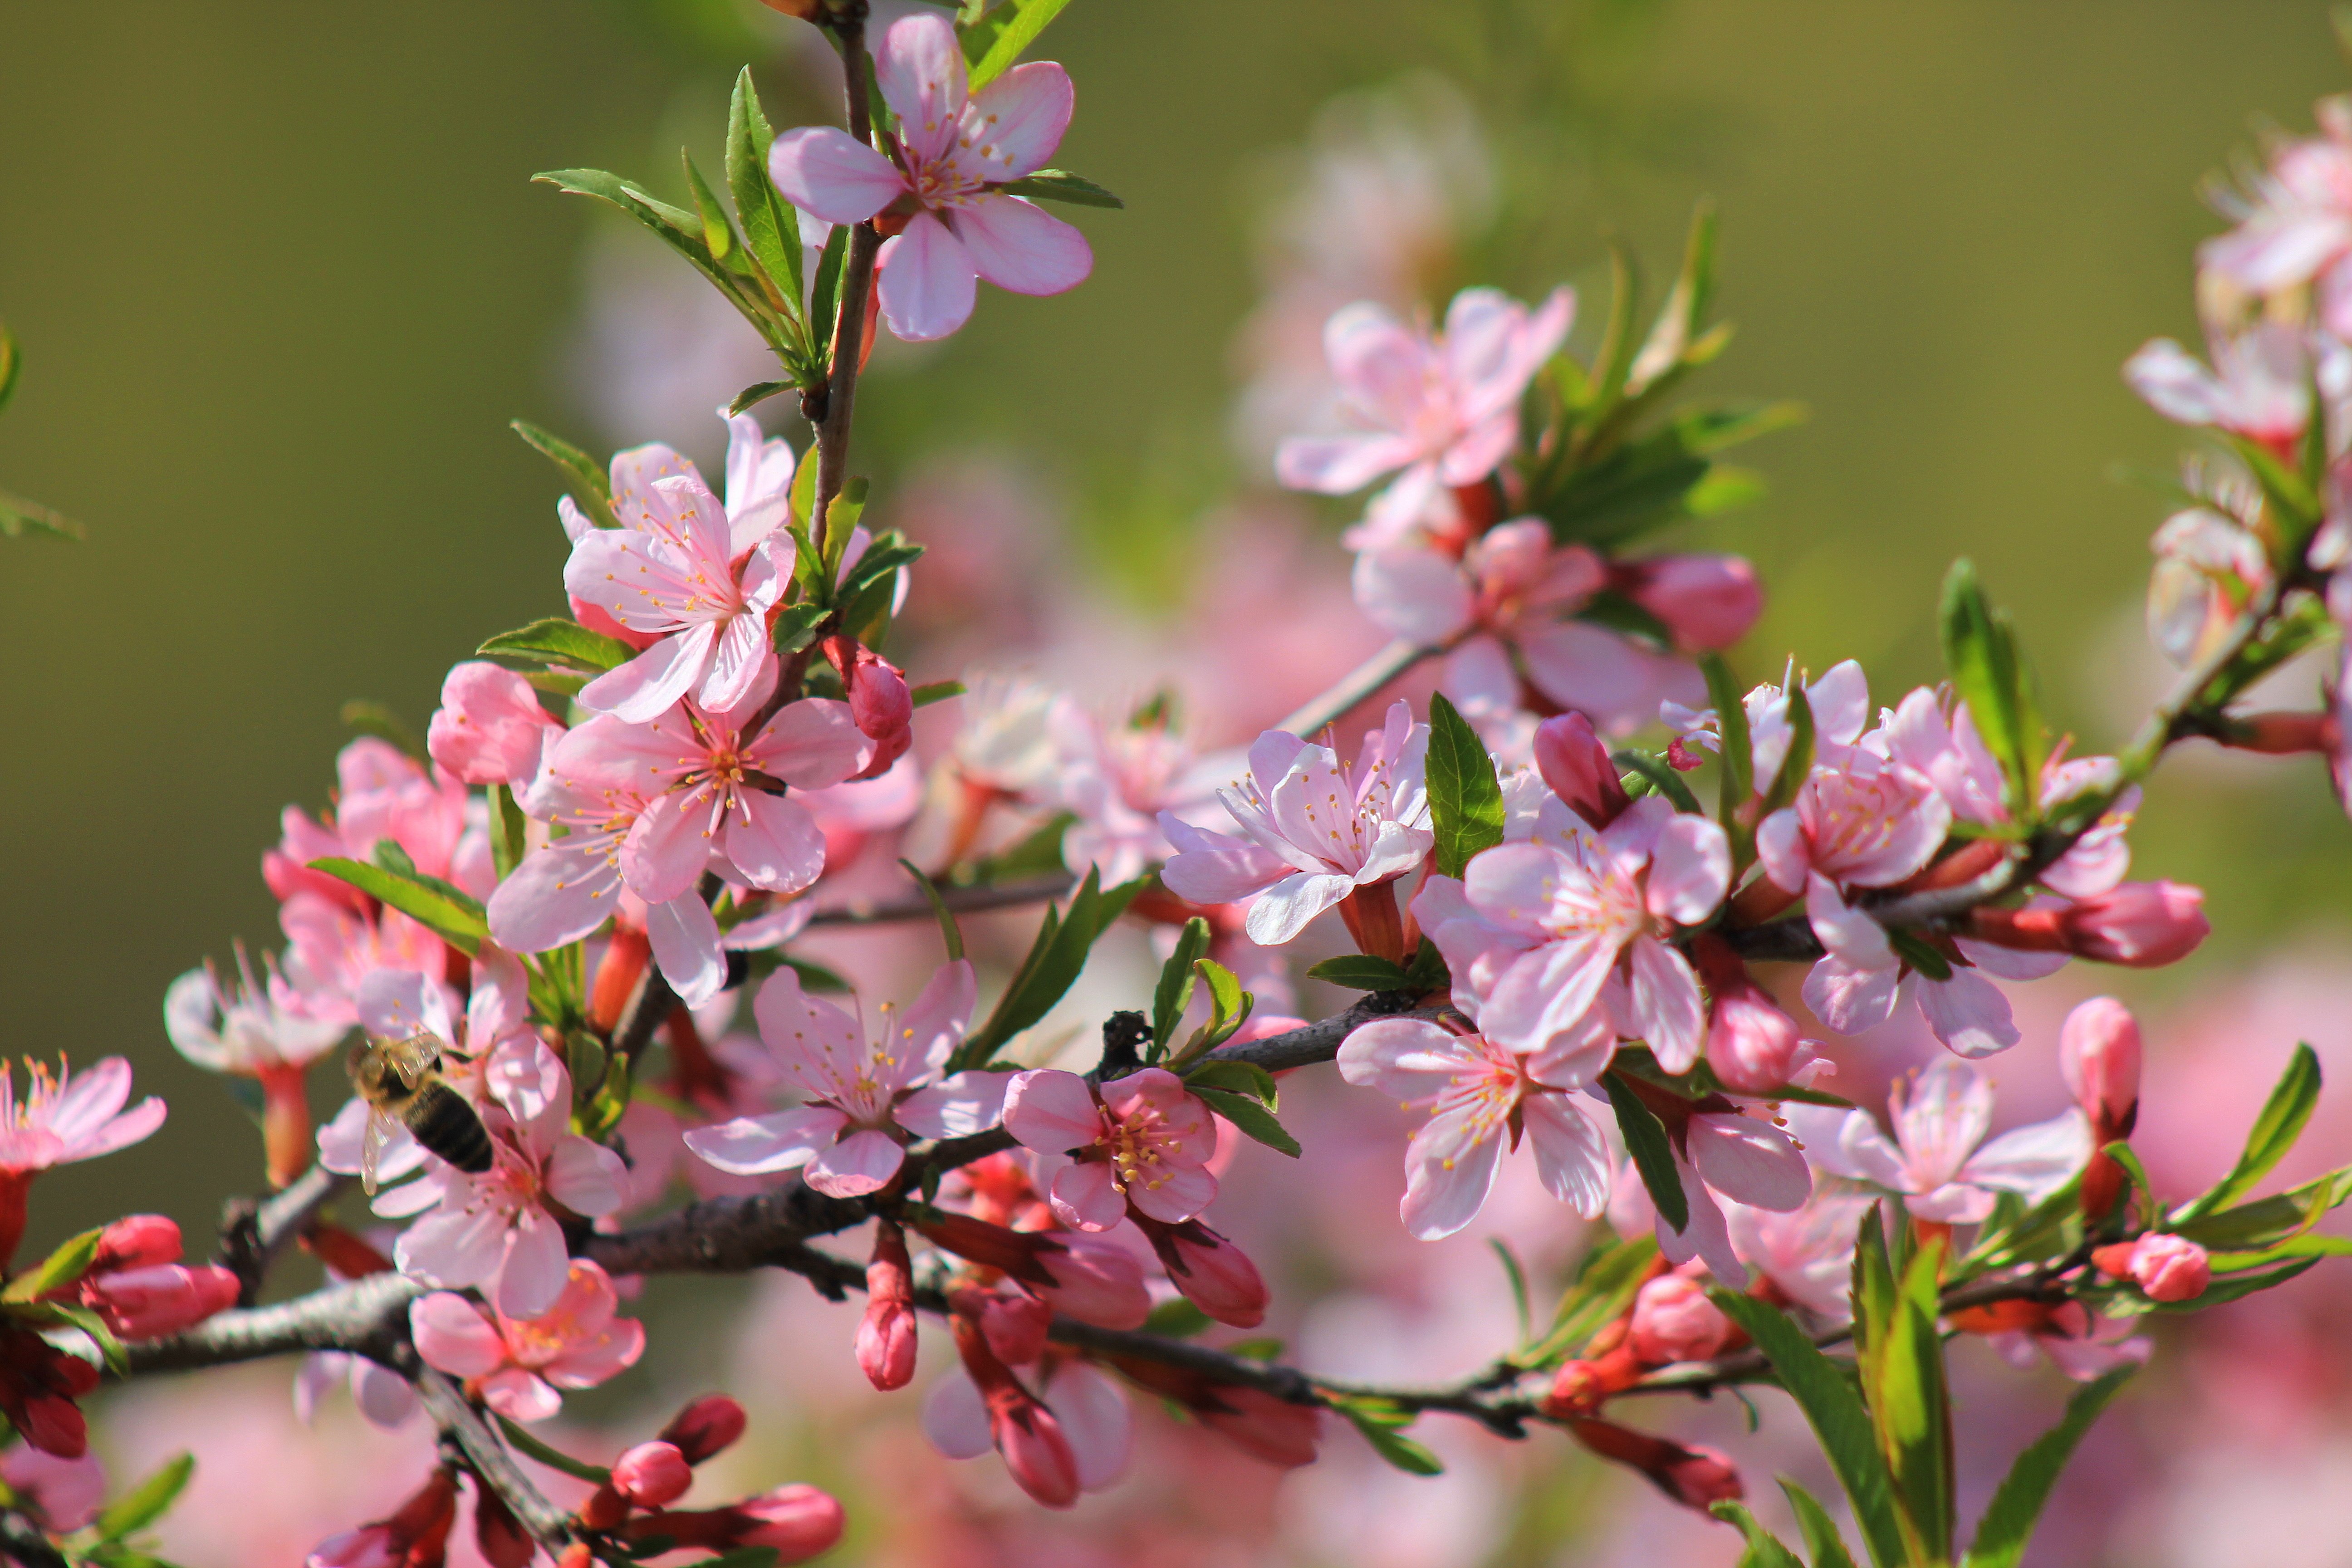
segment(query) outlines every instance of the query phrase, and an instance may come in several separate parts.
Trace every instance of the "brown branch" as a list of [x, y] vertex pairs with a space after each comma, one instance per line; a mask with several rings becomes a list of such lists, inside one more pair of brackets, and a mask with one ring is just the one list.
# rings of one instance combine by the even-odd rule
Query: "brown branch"
[[1377, 695], [1381, 689], [1424, 658], [1441, 650], [1401, 639], [1387, 645], [1327, 690], [1309, 700], [1274, 727], [1307, 740], [1362, 702]]
[[285, 1188], [265, 1199], [237, 1198], [225, 1205], [216, 1260], [239, 1277], [241, 1305], [253, 1306], [268, 1270], [287, 1245], [306, 1232], [321, 1209], [349, 1186], [352, 1178], [333, 1173], [316, 1163]]
[[[868, 299], [881, 237], [870, 220], [851, 228], [831, 344], [824, 416], [816, 427], [817, 468], [810, 534], [820, 560], [826, 556], [830, 505], [843, 487]], [[873, 135], [867, 96], [868, 58], [865, 40], [866, 7], [861, 0], [828, 16], [826, 24], [838, 38], [845, 71], [848, 133], [861, 142], [870, 142]]]
[[522, 1474], [507, 1447], [463, 1391], [444, 1373], [424, 1368], [414, 1377], [423, 1407], [446, 1440], [456, 1447], [478, 1483], [495, 1491], [524, 1529], [556, 1557], [572, 1539], [570, 1518]]
[[[1076, 879], [1067, 872], [1018, 882], [940, 889], [940, 897], [952, 913], [972, 913], [1035, 903], [1060, 898], [1070, 891]], [[891, 901], [858, 900], [839, 908], [819, 911], [811, 918], [811, 926], [876, 924], [911, 921], [928, 921], [936, 917], [929, 900], [918, 896]]]
[[386, 1272], [333, 1284], [283, 1303], [224, 1311], [181, 1333], [126, 1345], [131, 1373], [186, 1370], [310, 1351], [340, 1351], [364, 1355], [404, 1374], [417, 1366], [407, 1336], [407, 1307], [432, 1288], [410, 1277]]

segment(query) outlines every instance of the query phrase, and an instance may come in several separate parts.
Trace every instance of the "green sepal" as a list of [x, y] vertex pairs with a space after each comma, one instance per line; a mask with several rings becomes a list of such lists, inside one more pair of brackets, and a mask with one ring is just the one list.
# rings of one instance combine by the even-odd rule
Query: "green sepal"
[[13, 1303], [35, 1300], [50, 1291], [74, 1284], [87, 1273], [96, 1256], [105, 1227], [99, 1227], [78, 1235], [60, 1244], [38, 1265], [10, 1279], [0, 1293], [0, 1301]]

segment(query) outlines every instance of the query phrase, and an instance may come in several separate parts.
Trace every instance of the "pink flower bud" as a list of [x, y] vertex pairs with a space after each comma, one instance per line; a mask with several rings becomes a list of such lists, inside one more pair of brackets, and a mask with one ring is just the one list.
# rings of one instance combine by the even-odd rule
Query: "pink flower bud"
[[88, 1272], [100, 1273], [177, 1262], [183, 1255], [183, 1238], [176, 1222], [161, 1215], [132, 1215], [110, 1224], [102, 1233]]
[[1737, 986], [1717, 993], [1705, 1049], [1707, 1061], [1724, 1084], [1734, 1089], [1758, 1094], [1786, 1084], [1801, 1042], [1800, 1026], [1759, 987], [1743, 979]]
[[1031, 1364], [1044, 1354], [1054, 1313], [1051, 1306], [1026, 1295], [1015, 1293], [989, 1293], [977, 1303], [980, 1325], [992, 1352], [1008, 1366]]
[[1676, 647], [1690, 651], [1720, 650], [1738, 641], [1755, 623], [1762, 608], [1762, 593], [1755, 569], [1745, 558], [1730, 555], [1686, 554], [1620, 563], [1613, 574], [1618, 590], [1665, 625]]
[[1693, 1279], [1678, 1274], [1667, 1274], [1647, 1281], [1637, 1295], [1632, 1319], [1630, 1342], [1636, 1360], [1649, 1365], [1709, 1359], [1723, 1351], [1734, 1337], [1734, 1327]]
[[2129, 1243], [2118, 1243], [2098, 1248], [2091, 1255], [2095, 1267], [2114, 1278], [2131, 1278], [2151, 1300], [2160, 1302], [2189, 1301], [2204, 1293], [2211, 1279], [2210, 1256], [2201, 1246], [2171, 1233], [2154, 1233]]
[[861, 732], [877, 744], [875, 754], [858, 778], [878, 776], [911, 744], [912, 700], [902, 671], [849, 637], [838, 636], [825, 639], [822, 648], [840, 677], [853, 718]]
[[693, 1471], [681, 1450], [670, 1442], [657, 1440], [635, 1446], [625, 1452], [610, 1469], [613, 1487], [631, 1501], [645, 1508], [662, 1508], [682, 1497], [692, 1484]]
[[1713, 1448], [1686, 1446], [1596, 1419], [1586, 1418], [1570, 1421], [1570, 1431], [1584, 1446], [1601, 1456], [1641, 1471], [1669, 1496], [1686, 1506], [1705, 1511], [1715, 1501], [1738, 1500], [1745, 1495], [1738, 1472], [1727, 1457]]
[[167, 1264], [118, 1271], [84, 1279], [81, 1290], [83, 1303], [97, 1310], [118, 1336], [125, 1340], [152, 1339], [183, 1331], [236, 1304], [241, 1287], [235, 1274], [221, 1267]]
[[1186, 1298], [1214, 1320], [1234, 1328], [1255, 1328], [1263, 1321], [1269, 1299], [1267, 1289], [1250, 1258], [1228, 1239], [1197, 1221], [1166, 1228], [1166, 1245], [1154, 1231], [1147, 1228], [1174, 1283]]
[[434, 761], [448, 773], [472, 785], [526, 783], [536, 774], [545, 732], [562, 726], [539, 703], [534, 689], [520, 675], [487, 661], [466, 661], [454, 667], [444, 680], [440, 706], [428, 723], [427, 748]]
[[798, 1563], [827, 1551], [839, 1541], [845, 1528], [845, 1512], [836, 1500], [818, 1489], [803, 1483], [786, 1484], [738, 1505], [736, 1510], [751, 1522], [739, 1538], [741, 1545], [775, 1548], [782, 1564]]
[[1076, 1461], [1068, 1442], [1053, 1413], [1032, 1398], [1003, 1399], [992, 1395], [990, 1402], [991, 1430], [995, 1446], [1013, 1479], [1033, 1500], [1048, 1508], [1062, 1509], [1075, 1505], [1079, 1489]]
[[2132, 1127], [2138, 1098], [2142, 1055], [2141, 1035], [2133, 1015], [2117, 1000], [2102, 996], [2084, 1002], [2072, 1010], [2062, 1026], [2060, 1047], [2062, 1071], [2074, 1096], [2095, 1123], [2103, 1143], [2128, 1134]]
[[1545, 721], [1537, 730], [1533, 748], [1537, 767], [1546, 783], [1559, 797], [1595, 827], [1605, 827], [1630, 804], [1613, 761], [1585, 714], [1570, 712]]
[[529, 1568], [538, 1555], [538, 1545], [499, 1495], [488, 1488], [477, 1486], [474, 1510], [476, 1543], [485, 1560], [493, 1568]]
[[1116, 1242], [1080, 1232], [1057, 1235], [1064, 1250], [1041, 1253], [1038, 1258], [1051, 1283], [1031, 1288], [1055, 1310], [1075, 1319], [1103, 1327], [1125, 1330], [1139, 1328], [1149, 1317], [1152, 1304], [1140, 1261]]
[[442, 1547], [454, 1522], [457, 1489], [455, 1479], [447, 1469], [436, 1469], [423, 1487], [389, 1517], [323, 1541], [305, 1560], [305, 1568], [403, 1568], [406, 1565], [442, 1562]]
[[1666, 1490], [1679, 1501], [1694, 1509], [1706, 1511], [1716, 1501], [1741, 1500], [1745, 1491], [1736, 1467], [1720, 1450], [1706, 1447], [1690, 1447], [1685, 1456], [1670, 1463], [1660, 1479]]
[[2196, 949], [2210, 930], [2201, 910], [2202, 889], [2166, 880], [2150, 883], [2123, 883], [2105, 894], [2074, 904], [2063, 916], [2071, 951], [2083, 957], [2133, 967], [2160, 967], [2179, 961]]
[[866, 1272], [869, 1300], [855, 1341], [858, 1365], [877, 1390], [887, 1392], [904, 1387], [912, 1378], [916, 1366], [918, 1344], [917, 1324], [913, 1303], [911, 1268], [902, 1229], [887, 1219], [877, 1222], [875, 1245]]
[[106, 1477], [97, 1458], [62, 1458], [23, 1445], [0, 1454], [0, 1479], [17, 1497], [16, 1506], [29, 1513], [47, 1531], [62, 1534], [79, 1529], [97, 1516], [105, 1500]]

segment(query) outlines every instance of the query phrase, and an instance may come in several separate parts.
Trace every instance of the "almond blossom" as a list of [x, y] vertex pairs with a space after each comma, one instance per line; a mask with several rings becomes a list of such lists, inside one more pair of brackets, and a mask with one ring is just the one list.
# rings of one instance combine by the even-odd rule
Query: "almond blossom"
[[1611, 1161], [1600, 1124], [1574, 1098], [1606, 1068], [1615, 1040], [1600, 1016], [1589, 1015], [1580, 1028], [1560, 1032], [1535, 1051], [1514, 1051], [1481, 1034], [1461, 1034], [1423, 1018], [1381, 1018], [1356, 1028], [1339, 1047], [1337, 1065], [1347, 1082], [1378, 1089], [1407, 1110], [1428, 1112], [1404, 1153], [1408, 1183], [1399, 1213], [1407, 1231], [1421, 1240], [1433, 1240], [1456, 1233], [1475, 1219], [1492, 1189], [1506, 1144], [1516, 1150], [1523, 1134], [1531, 1144], [1538, 1177], [1548, 1191], [1589, 1219], [1600, 1214], [1608, 1197]]
[[1215, 1119], [1202, 1100], [1185, 1091], [1182, 1079], [1161, 1068], [1147, 1068], [1094, 1089], [1079, 1075], [1052, 1068], [1016, 1073], [1004, 1089], [1004, 1127], [1021, 1145], [1043, 1153], [1069, 1155], [1072, 1163], [1055, 1174], [1048, 1198], [1056, 1219], [1080, 1231], [1106, 1231], [1125, 1217], [1129, 1205], [1152, 1219], [1176, 1225], [1195, 1218], [1214, 1200], [1219, 1184], [1206, 1167], [1218, 1143]]
[[1618, 1170], [1608, 1202], [1608, 1222], [1622, 1237], [1653, 1229], [1666, 1262], [1678, 1266], [1698, 1259], [1722, 1283], [1736, 1289], [1748, 1288], [1748, 1266], [1732, 1242], [1727, 1215], [1740, 1205], [1776, 1212], [1801, 1209], [1814, 1191], [1813, 1174], [1796, 1140], [1774, 1121], [1719, 1094], [1694, 1104], [1664, 1094], [1641, 1096], [1665, 1124], [1673, 1169], [1686, 1207], [1685, 1223], [1677, 1228], [1657, 1208], [1642, 1175], [1630, 1162]]
[[1904, 881], [1926, 867], [1945, 842], [1953, 810], [1930, 778], [1902, 763], [1857, 746], [1825, 749], [1790, 805], [1769, 815], [1756, 828], [1758, 857], [1772, 883], [1789, 894], [1804, 891], [1811, 876], [1850, 887], [1886, 887]]
[[310, 1132], [307, 1082], [309, 1067], [340, 1043], [349, 1027], [342, 1020], [312, 1018], [293, 1012], [257, 983], [243, 948], [237, 950], [238, 981], [226, 985], [211, 965], [184, 973], [167, 990], [164, 1004], [165, 1032], [185, 1058], [210, 1070], [256, 1079], [263, 1095], [265, 1141], [273, 1181], [279, 1186], [298, 1176], [309, 1159]]
[[410, 1305], [411, 1331], [418, 1354], [428, 1366], [466, 1380], [488, 1408], [513, 1421], [548, 1420], [562, 1409], [561, 1389], [596, 1387], [636, 1363], [646, 1345], [645, 1327], [635, 1320], [616, 1318], [617, 1294], [604, 1269], [591, 1260], [572, 1260], [560, 1293], [542, 1312], [520, 1321], [445, 1290], [425, 1295]]
[[2229, 233], [2204, 241], [2198, 251], [2200, 266], [2258, 295], [2276, 293], [2315, 282], [2319, 317], [2338, 337], [2352, 338], [2352, 100], [2334, 96], [2317, 104], [2320, 136], [2283, 142], [2273, 153], [2267, 169], [2253, 175], [2248, 195], [2227, 202], [2240, 221]]
[[[1769, 789], [1779, 774], [1794, 740], [1790, 691], [1801, 685], [1812, 717], [1817, 746], [1848, 747], [1858, 743], [1871, 718], [1866, 677], [1858, 662], [1848, 659], [1832, 667], [1816, 680], [1801, 681], [1792, 665], [1780, 685], [1761, 684], [1748, 691], [1741, 704], [1751, 743], [1751, 777], [1758, 792]], [[1661, 705], [1659, 717], [1677, 733], [1676, 745], [1720, 751], [1720, 717], [1714, 709], [1696, 710], [1670, 701]]]
[[782, 967], [763, 985], [753, 1005], [761, 1037], [784, 1082], [799, 1089], [808, 1101], [797, 1108], [687, 1131], [683, 1142], [697, 1157], [722, 1171], [747, 1175], [800, 1168], [808, 1185], [833, 1197], [855, 1197], [880, 1190], [898, 1173], [907, 1135], [929, 1138], [961, 1137], [994, 1126], [1001, 1110], [1003, 1079], [1000, 1074], [970, 1071], [940, 1076], [965, 1036], [977, 989], [971, 963], [959, 959], [938, 971], [902, 1016], [892, 1003], [881, 1004], [876, 1034], [868, 1036], [861, 1017], [804, 993], [796, 971]]
[[1217, 795], [1245, 837], [1193, 826], [1168, 810], [1160, 813], [1160, 826], [1177, 852], [1161, 869], [1168, 889], [1196, 904], [1215, 905], [1253, 898], [1245, 927], [1252, 941], [1267, 947], [1290, 942], [1315, 918], [1361, 889], [1396, 879], [1416, 867], [1433, 844], [1423, 783], [1428, 726], [1412, 722], [1409, 705], [1401, 700], [1390, 709], [1383, 729], [1367, 733], [1354, 770], [1344, 768], [1333, 750], [1278, 731], [1265, 731], [1248, 752], [1248, 778]]
[[153, 1096], [125, 1111], [132, 1072], [126, 1058], [110, 1056], [76, 1079], [61, 1061], [54, 1073], [44, 1064], [26, 1059], [27, 1084], [22, 1099], [17, 1098], [13, 1072], [0, 1063], [0, 1268], [12, 1258], [25, 1226], [26, 1199], [33, 1177], [54, 1166], [97, 1158], [144, 1141], [164, 1121], [167, 1106]]
[[1860, 1227], [1874, 1204], [1872, 1197], [1847, 1192], [1817, 1192], [1802, 1207], [1783, 1213], [1735, 1203], [1725, 1206], [1726, 1220], [1732, 1248], [1779, 1296], [1835, 1324], [1850, 1319], [1853, 1262]]
[[1357, 490], [1387, 474], [1405, 470], [1375, 504], [1375, 518], [1360, 540], [1367, 547], [1402, 542], [1412, 520], [1434, 489], [1475, 484], [1491, 476], [1518, 440], [1520, 400], [1538, 370], [1559, 350], [1573, 317], [1574, 294], [1559, 288], [1535, 312], [1492, 288], [1463, 289], [1448, 306], [1442, 335], [1404, 324], [1378, 304], [1355, 303], [1333, 314], [1324, 328], [1326, 355], [1343, 393], [1343, 412], [1357, 432], [1331, 437], [1296, 437], [1284, 441], [1276, 457], [1276, 474], [1286, 487], [1337, 495]]
[[446, 773], [437, 778], [398, 748], [373, 737], [363, 737], [344, 747], [336, 759], [338, 784], [333, 809], [317, 821], [292, 805], [283, 813], [281, 844], [264, 855], [264, 876], [275, 895], [286, 900], [303, 889], [364, 911], [371, 902], [352, 885], [307, 868], [310, 860], [332, 856], [372, 863], [378, 843], [390, 839], [424, 875], [467, 882], [459, 873], [469, 829], [468, 797], [464, 783]]
[[1824, 1025], [1839, 1034], [1857, 1034], [1884, 1023], [1907, 994], [1939, 1041], [1959, 1056], [1978, 1058], [2007, 1049], [2020, 1039], [2007, 997], [1987, 976], [2018, 980], [2042, 978], [2064, 961], [2045, 952], [2021, 951], [1992, 940], [1951, 939], [1934, 952], [1946, 972], [1939, 975], [1919, 968], [1896, 948], [1889, 933], [1867, 910], [1844, 898], [1829, 879], [1815, 873], [1808, 884], [1806, 905], [1811, 928], [1826, 951], [1802, 984], [1805, 1002]]
[[2080, 1110], [2072, 1108], [2048, 1121], [2016, 1129], [1987, 1142], [1995, 1104], [1994, 1085], [1976, 1069], [1950, 1057], [1937, 1058], [1916, 1079], [1897, 1079], [1889, 1095], [1891, 1141], [1865, 1110], [1790, 1104], [1781, 1112], [1820, 1169], [1902, 1198], [1914, 1216], [1948, 1224], [1975, 1224], [1990, 1216], [1998, 1192], [2015, 1192], [2031, 1203], [2049, 1194], [2084, 1168], [2093, 1152], [2088, 1123]]
[[2123, 374], [2127, 384], [2159, 414], [2182, 425], [2212, 427], [2259, 442], [2284, 457], [2290, 457], [2311, 416], [2311, 348], [2302, 331], [2284, 322], [2258, 321], [2235, 333], [2208, 327], [2212, 369], [2209, 370], [2172, 339], [2156, 339], [2145, 345], [2126, 363]]
[[1123, 1390], [1108, 1374], [1082, 1362], [1049, 1352], [1033, 1372], [1034, 1394], [995, 1352], [975, 1320], [958, 1312], [951, 1321], [963, 1365], [934, 1384], [924, 1403], [921, 1424], [933, 1447], [949, 1458], [971, 1458], [996, 1448], [1013, 1479], [1034, 1500], [1049, 1508], [1070, 1508], [1081, 1491], [1106, 1490], [1125, 1474], [1132, 1451], [1132, 1419]]
[[793, 205], [834, 225], [880, 218], [896, 230], [880, 253], [878, 284], [881, 318], [899, 338], [920, 342], [949, 336], [970, 318], [979, 278], [1018, 294], [1051, 295], [1074, 288], [1092, 272], [1092, 252], [1081, 232], [1002, 187], [1045, 166], [1066, 129], [1075, 105], [1072, 84], [1061, 65], [1040, 61], [1015, 66], [974, 93], [968, 92], [968, 66], [954, 30], [944, 16], [926, 12], [904, 16], [889, 26], [873, 57], [875, 81], [898, 123], [884, 154], [833, 127], [803, 127], [777, 136], [768, 164], [776, 185]]
[[1481, 1029], [1508, 1050], [1533, 1051], [1580, 1025], [1615, 977], [1623, 984], [1609, 997], [1609, 1013], [1622, 1034], [1644, 1040], [1668, 1071], [1681, 1072], [1696, 1061], [1706, 1037], [1706, 1011], [1695, 972], [1666, 937], [1707, 920], [1722, 903], [1730, 883], [1730, 850], [1722, 827], [1652, 795], [1633, 802], [1598, 833], [1554, 796], [1547, 796], [1531, 837], [1492, 847], [1471, 860], [1461, 881], [1432, 876], [1414, 901], [1415, 916], [1450, 960], [1460, 1001], [1465, 975], [1477, 996]]
[[1076, 874], [1096, 866], [1105, 888], [1123, 884], [1174, 853], [1156, 820], [1162, 810], [1186, 816], [1214, 802], [1217, 780], [1231, 776], [1232, 760], [1226, 753], [1200, 759], [1163, 713], [1148, 710], [1127, 723], [1106, 724], [1066, 703], [1056, 710], [1055, 727], [1063, 755], [1059, 796], [1076, 818], [1062, 839], [1065, 861]]
[[424, 1213], [398, 1241], [395, 1256], [401, 1272], [446, 1289], [478, 1287], [497, 1310], [509, 1318], [529, 1319], [551, 1310], [566, 1286], [570, 1262], [557, 1205], [565, 1214], [593, 1218], [617, 1211], [626, 1191], [627, 1169], [617, 1153], [568, 1130], [572, 1097], [570, 1075], [546, 1046], [532, 1039], [527, 1048], [509, 1047], [494, 1055], [486, 1071], [488, 1102], [480, 1110], [495, 1148], [492, 1169], [476, 1176], [429, 1157], [422, 1178], [378, 1196], [375, 1212], [391, 1218]]
[[544, 742], [564, 726], [540, 703], [535, 690], [522, 676], [487, 660], [471, 660], [455, 665], [443, 681], [440, 704], [428, 722], [427, 747], [436, 765], [450, 776], [473, 784], [526, 784], [536, 773]]
[[1500, 716], [1521, 707], [1521, 678], [1550, 704], [1582, 710], [1612, 732], [1627, 732], [1651, 719], [1663, 700], [1698, 699], [1705, 688], [1690, 665], [1649, 650], [1612, 630], [1573, 617], [1609, 581], [1609, 569], [1594, 552], [1580, 543], [1555, 547], [1549, 525], [1539, 519], [1525, 518], [1501, 524], [1471, 542], [1459, 559], [1430, 544], [1402, 543], [1366, 550], [1357, 557], [1353, 581], [1357, 603], [1385, 630], [1423, 646], [1447, 648], [1443, 688], [1457, 708], [1473, 721]]

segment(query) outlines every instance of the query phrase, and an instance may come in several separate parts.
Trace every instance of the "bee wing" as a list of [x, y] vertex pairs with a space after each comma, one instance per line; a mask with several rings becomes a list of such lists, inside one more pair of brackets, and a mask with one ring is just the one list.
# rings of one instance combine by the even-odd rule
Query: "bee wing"
[[363, 1191], [372, 1198], [378, 1189], [378, 1167], [387, 1135], [384, 1118], [380, 1114], [372, 1111], [365, 1125], [361, 1153], [361, 1174]]

